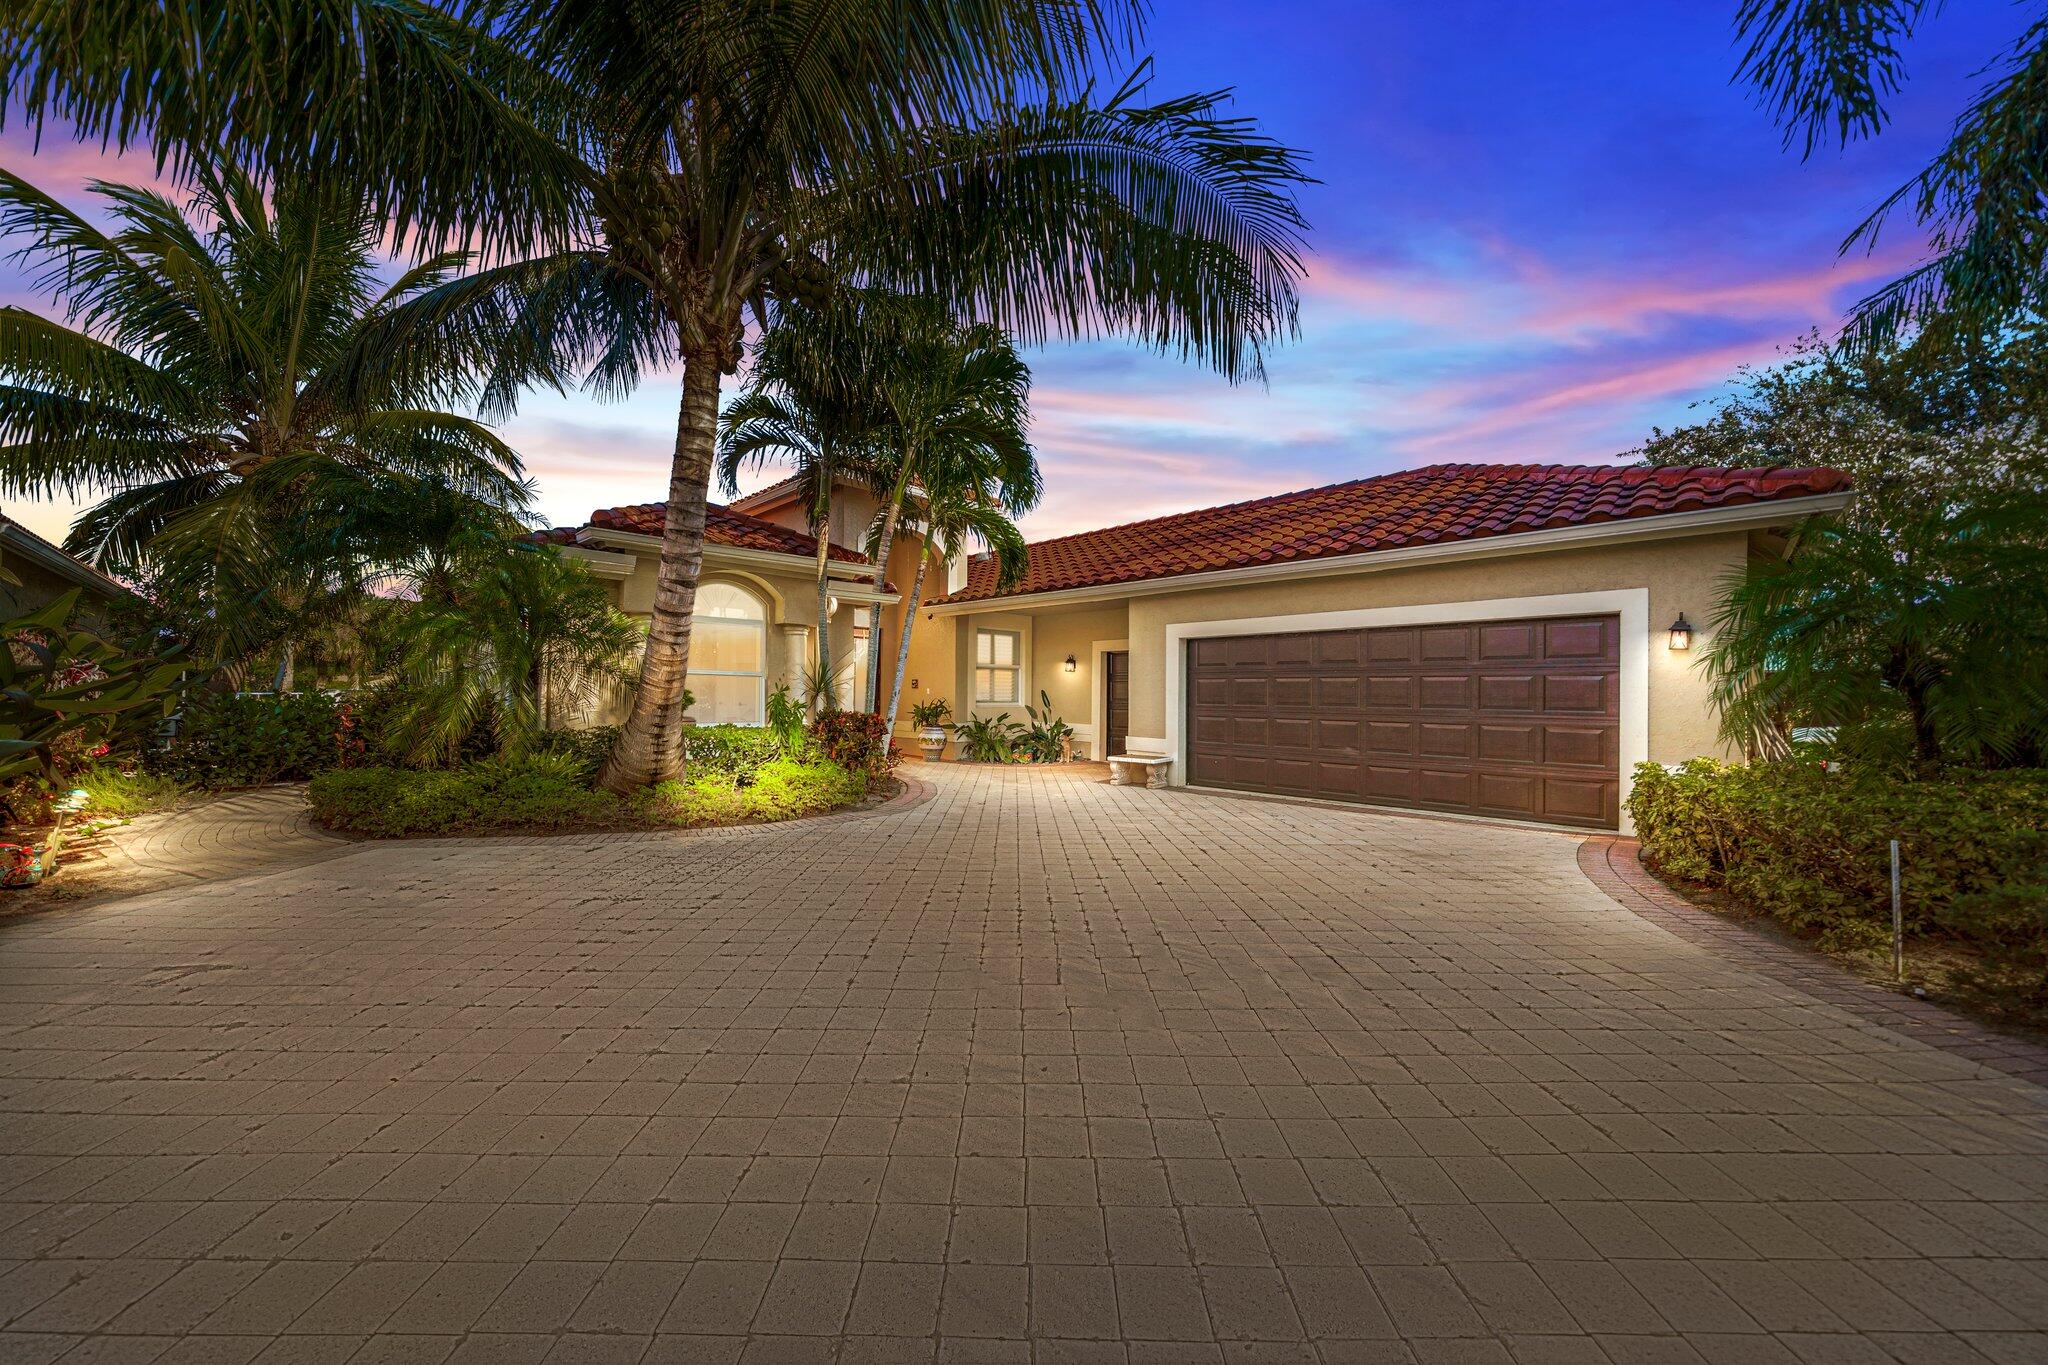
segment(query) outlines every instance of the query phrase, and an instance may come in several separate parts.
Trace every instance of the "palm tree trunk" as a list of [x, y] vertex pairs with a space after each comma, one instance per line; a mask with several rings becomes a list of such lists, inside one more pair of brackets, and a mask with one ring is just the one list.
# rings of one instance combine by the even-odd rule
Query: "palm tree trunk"
[[[876, 543], [874, 585], [877, 595], [883, 590], [888, 563], [912, 462], [911, 451], [902, 452], [903, 461], [884, 514], [880, 537]], [[868, 678], [868, 711], [879, 715], [882, 702], [880, 694], [881, 668], [882, 612], [881, 603], [870, 603]]]
[[[817, 543], [817, 655], [825, 670], [825, 675], [830, 678], [831, 649], [830, 642], [830, 599], [828, 578], [829, 512], [822, 521], [814, 524], [814, 532]], [[815, 693], [805, 700], [815, 714], [823, 711], [824, 699]]]
[[921, 541], [918, 565], [910, 595], [906, 600], [892, 681], [888, 697], [887, 709], [883, 714], [889, 718], [891, 725], [898, 710], [917, 609], [921, 601], [922, 586], [930, 558], [930, 539], [928, 535]]
[[682, 714], [697, 585], [701, 570], [709, 482], [713, 464], [721, 367], [716, 351], [685, 352], [683, 392], [652, 617], [632, 710], [598, 780], [600, 787], [621, 795], [651, 784], [680, 777], [684, 766]]

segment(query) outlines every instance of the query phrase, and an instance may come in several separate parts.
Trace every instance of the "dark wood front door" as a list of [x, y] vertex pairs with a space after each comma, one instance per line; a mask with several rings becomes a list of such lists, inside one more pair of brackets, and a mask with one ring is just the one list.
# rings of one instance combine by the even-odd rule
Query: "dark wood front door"
[[1188, 779], [1195, 784], [1610, 828], [1617, 824], [1619, 784], [1618, 619], [1610, 615], [1201, 639], [1188, 643]]
[[1106, 726], [1104, 758], [1125, 753], [1128, 732], [1130, 689], [1128, 651], [1114, 651], [1105, 653], [1102, 684], [1104, 688]]

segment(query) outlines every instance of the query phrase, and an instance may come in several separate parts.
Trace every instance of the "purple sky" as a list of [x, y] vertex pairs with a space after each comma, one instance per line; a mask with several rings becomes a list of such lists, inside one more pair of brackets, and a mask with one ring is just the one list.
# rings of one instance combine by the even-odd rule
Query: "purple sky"
[[[1034, 351], [1034, 424], [1048, 495], [1025, 529], [1039, 536], [1446, 460], [1605, 461], [1718, 388], [1742, 363], [1765, 362], [1809, 327], [1833, 328], [1848, 305], [1914, 258], [1918, 238], [1903, 219], [1874, 257], [1837, 258], [1842, 235], [1935, 150], [1982, 67], [2025, 18], [2010, 4], [1951, 5], [1908, 50], [1910, 83], [1894, 105], [1895, 125], [1877, 142], [1800, 162], [1744, 89], [1733, 86], [1732, 1], [1434, 0], [1424, 5], [1307, 0], [1272, 5], [1167, 0], [1151, 28], [1160, 94], [1236, 85], [1241, 108], [1281, 139], [1308, 150], [1321, 183], [1304, 196], [1312, 230], [1299, 340], [1271, 354], [1268, 385], [1232, 387], [1204, 372], [1109, 341]], [[538, 481], [540, 511], [554, 523], [582, 521], [593, 507], [661, 497], [678, 391], [660, 380], [621, 404], [535, 394], [504, 430]], [[147, 165], [113, 165], [88, 148], [48, 144], [34, 156], [13, 136], [0, 142], [6, 165], [69, 200], [90, 175], [145, 177]], [[54, 505], [7, 508], [44, 534], [61, 538], [74, 509]], [[0, 299], [35, 306], [15, 269], [0, 265]]]

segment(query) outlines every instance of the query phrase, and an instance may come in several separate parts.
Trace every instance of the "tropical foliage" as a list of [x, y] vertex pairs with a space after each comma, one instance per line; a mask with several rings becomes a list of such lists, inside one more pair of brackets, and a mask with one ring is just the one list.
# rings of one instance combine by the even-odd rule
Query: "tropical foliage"
[[[1267, 346], [1294, 330], [1303, 159], [1228, 110], [1227, 92], [1150, 101], [1143, 64], [1120, 86], [1101, 79], [1141, 43], [1144, 5], [1044, 5], [1032, 0], [747, 0], [716, 6], [673, 3], [563, 6], [532, 0], [437, 9], [404, 0], [317, 0], [281, 20], [271, 5], [174, 3], [139, 14], [115, 0], [32, 0], [0, 17], [9, 91], [33, 127], [52, 119], [119, 146], [141, 141], [187, 172], [220, 155], [258, 167], [274, 185], [358, 184], [365, 212], [397, 233], [485, 242], [503, 264], [433, 290], [395, 335], [459, 335], [496, 346], [486, 410], [572, 367], [600, 394], [628, 390], [650, 369], [682, 362], [683, 394], [658, 582], [635, 705], [600, 781], [620, 792], [681, 771], [682, 695], [721, 380], [738, 365], [746, 322], [766, 323], [794, 300], [817, 306], [842, 286], [875, 286], [926, 298], [1024, 336], [1117, 332], [1243, 378], [1259, 374]], [[502, 260], [513, 248], [543, 252], [531, 261]]]
[[2048, 741], [2048, 503], [2040, 471], [2048, 465], [2043, 341], [2034, 332], [1972, 343], [1939, 333], [1868, 348], [1830, 348], [1809, 340], [1781, 367], [1746, 373], [1737, 389], [1700, 423], [1654, 434], [1639, 453], [1652, 463], [1737, 465], [1828, 464], [1853, 475], [1856, 497], [1844, 514], [1812, 520], [1779, 555], [1756, 556], [1729, 589], [1705, 651], [1728, 736], [1754, 754], [1782, 754], [1793, 726], [1839, 726], [1841, 748], [1860, 759], [1915, 766], [2039, 764]]
[[[1933, 257], [1860, 304], [1852, 326], [1858, 340], [1884, 339], [1923, 323], [1975, 333], [2024, 317], [2048, 315], [2048, 235], [2041, 232], [2042, 128], [2048, 121], [2048, 18], [2036, 17], [2008, 47], [1983, 63], [1984, 85], [1956, 119], [1947, 142], [1921, 172], [1882, 202], [1849, 236], [1843, 251], [1874, 246], [1883, 227], [1897, 214], [1909, 212], [1933, 248]], [[1738, 77], [1753, 83], [1766, 106], [1809, 157], [1829, 143], [1842, 145], [1881, 133], [1907, 72], [1903, 47], [1942, 6], [1935, 0], [1742, 0], [1737, 26], [1744, 49]]]
[[[115, 227], [106, 232], [18, 177], [0, 170], [0, 231], [14, 238], [65, 322], [11, 307], [0, 310], [0, 490], [17, 496], [101, 496], [77, 522], [66, 547], [114, 573], [146, 576], [170, 585], [207, 659], [234, 664], [291, 633], [345, 613], [379, 565], [416, 553], [435, 520], [430, 503], [514, 509], [527, 497], [516, 454], [477, 420], [453, 411], [478, 393], [480, 336], [474, 327], [419, 326], [416, 314], [460, 269], [460, 255], [436, 254], [385, 286], [376, 277], [381, 227], [343, 185], [263, 187], [232, 169], [207, 170], [187, 210], [152, 190], [94, 182]], [[454, 315], [432, 303], [439, 323]]]
[[1013, 761], [1018, 745], [1025, 735], [1027, 728], [1004, 712], [993, 716], [976, 716], [952, 726], [963, 759], [975, 762], [1006, 763]]
[[75, 588], [39, 611], [0, 625], [0, 783], [30, 782], [46, 792], [65, 777], [65, 762], [82, 762], [96, 750], [133, 745], [153, 731], [174, 708], [185, 683], [187, 665], [178, 649], [159, 654], [130, 653], [97, 633], [72, 624], [82, 591]]
[[1890, 840], [1901, 840], [1904, 926], [1915, 942], [1946, 942], [1968, 948], [1979, 960], [1965, 972], [1965, 984], [2036, 1011], [2048, 1007], [2048, 772], [1953, 773], [1908, 782], [1870, 768], [1831, 771], [1812, 759], [1732, 766], [1700, 758], [1674, 773], [1655, 763], [1637, 768], [1628, 805], [1648, 863], [1664, 874], [1728, 891], [1746, 905], [1839, 948], [1869, 948], [1888, 941], [1890, 930]]
[[1040, 763], [1056, 763], [1066, 761], [1075, 729], [1055, 713], [1048, 694], [1041, 689], [1038, 706], [1026, 705], [1026, 712], [1030, 722], [1016, 745], [1016, 752], [1021, 756]]
[[447, 762], [473, 732], [488, 728], [499, 752], [515, 756], [530, 749], [542, 732], [597, 705], [621, 699], [632, 682], [632, 654], [640, 639], [637, 627], [614, 606], [604, 586], [584, 568], [548, 546], [520, 542], [480, 529], [457, 543], [454, 582], [442, 591], [423, 592], [402, 615], [394, 681], [399, 700], [390, 718], [388, 735], [399, 751]]

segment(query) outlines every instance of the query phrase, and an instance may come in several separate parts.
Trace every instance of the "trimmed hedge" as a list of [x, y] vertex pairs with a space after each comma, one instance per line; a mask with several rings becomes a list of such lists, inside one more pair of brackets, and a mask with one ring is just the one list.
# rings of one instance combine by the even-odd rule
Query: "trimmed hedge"
[[1725, 889], [1744, 903], [1838, 948], [1874, 947], [1890, 939], [1889, 839], [1901, 840], [1903, 909], [1909, 934], [1951, 939], [1982, 954], [1985, 966], [1977, 985], [2048, 1004], [2048, 769], [2013, 770], [1906, 780], [1874, 770], [1829, 771], [1816, 761], [1799, 759], [1739, 766], [1698, 759], [1673, 772], [1655, 764], [1639, 765], [1629, 803], [1647, 865], [1672, 877]]

